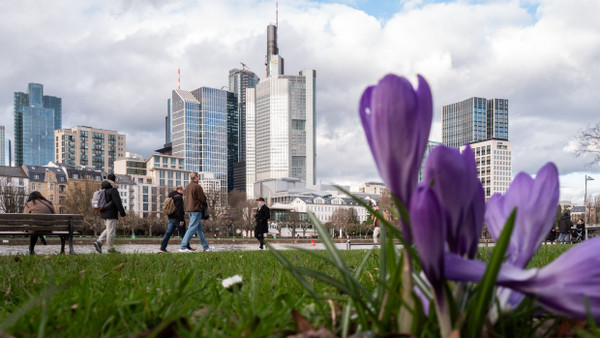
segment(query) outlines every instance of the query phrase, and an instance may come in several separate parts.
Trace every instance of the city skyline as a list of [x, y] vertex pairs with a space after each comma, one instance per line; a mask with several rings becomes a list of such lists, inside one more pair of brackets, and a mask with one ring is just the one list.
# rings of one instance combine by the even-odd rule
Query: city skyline
[[[358, 101], [363, 90], [388, 72], [404, 75], [414, 83], [417, 73], [422, 74], [432, 86], [434, 97], [434, 121], [430, 140], [441, 141], [441, 106], [470, 97], [501, 97], [510, 101], [510, 137], [513, 147], [513, 176], [522, 170], [532, 175], [548, 161], [556, 162], [561, 176], [561, 199], [583, 202], [584, 176], [600, 177], [600, 166], [585, 167], [588, 159], [573, 157], [573, 141], [579, 130], [600, 120], [594, 113], [600, 104], [594, 94], [599, 85], [600, 25], [592, 14], [600, 11], [600, 4], [595, 1], [492, 1], [458, 1], [443, 3], [432, 1], [408, 1], [393, 5], [372, 1], [339, 2], [291, 1], [279, 3], [279, 45], [292, 69], [315, 68], [319, 74], [317, 96], [317, 181], [355, 186], [363, 182], [380, 180], [366, 143], [358, 117]], [[7, 66], [0, 74], [0, 117], [5, 120], [7, 138], [14, 140], [12, 125], [12, 93], [21, 91], [28, 82], [43, 83], [52, 94], [63, 99], [63, 126], [89, 125], [127, 134], [128, 151], [149, 156], [164, 140], [164, 102], [177, 86], [177, 69], [181, 67], [181, 88], [187, 90], [205, 86], [220, 88], [228, 83], [228, 71], [243, 62], [260, 77], [264, 78], [265, 25], [275, 21], [274, 1], [198, 2], [193, 4], [175, 1], [162, 4], [139, 2], [107, 3], [100, 1], [47, 4], [26, 1], [16, 4], [0, 4], [0, 40], [5, 50], [0, 61]], [[588, 183], [589, 194], [600, 193], [600, 185]]]

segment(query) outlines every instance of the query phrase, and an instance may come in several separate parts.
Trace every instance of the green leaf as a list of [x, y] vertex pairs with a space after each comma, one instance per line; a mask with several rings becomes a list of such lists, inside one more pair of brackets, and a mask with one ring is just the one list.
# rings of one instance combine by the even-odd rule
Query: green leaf
[[505, 254], [508, 247], [513, 230], [517, 211], [515, 208], [510, 215], [497, 242], [491, 258], [480, 284], [477, 288], [477, 292], [467, 315], [466, 320], [467, 327], [466, 332], [466, 337], [480, 337], [484, 322], [489, 310], [489, 304], [493, 296], [499, 271], [504, 260]]

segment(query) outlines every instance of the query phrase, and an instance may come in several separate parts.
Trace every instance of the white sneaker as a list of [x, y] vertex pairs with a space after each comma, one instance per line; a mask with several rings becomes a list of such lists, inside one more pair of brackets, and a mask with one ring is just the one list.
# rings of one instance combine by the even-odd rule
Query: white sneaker
[[179, 252], [186, 253], [187, 253], [194, 252], [186, 248], [184, 249], [179, 249]]
[[214, 248], [210, 247], [207, 249], [202, 251], [205, 252], [211, 252], [214, 250], [212, 249]]

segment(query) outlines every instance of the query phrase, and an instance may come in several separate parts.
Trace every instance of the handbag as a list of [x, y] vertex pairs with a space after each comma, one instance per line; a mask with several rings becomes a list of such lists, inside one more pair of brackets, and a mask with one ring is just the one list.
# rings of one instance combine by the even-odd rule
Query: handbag
[[208, 220], [210, 217], [209, 210], [208, 212], [208, 207], [207, 203], [202, 203], [201, 206], [201, 212], [202, 214], [201, 219], [204, 220]]

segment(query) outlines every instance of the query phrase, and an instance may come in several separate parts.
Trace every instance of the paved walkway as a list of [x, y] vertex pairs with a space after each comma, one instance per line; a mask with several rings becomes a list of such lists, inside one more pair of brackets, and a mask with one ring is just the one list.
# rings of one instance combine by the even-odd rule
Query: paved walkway
[[[122, 253], [135, 253], [154, 254], [159, 252], [160, 245], [157, 241], [157, 244], [119, 244], [115, 245], [116, 250]], [[209, 240], [209, 244], [215, 252], [222, 251], [240, 251], [259, 250], [258, 243], [254, 244], [212, 244]], [[0, 247], [0, 255], [9, 255], [28, 254], [28, 245], [10, 245], [10, 243], [3, 243]], [[314, 246], [309, 243], [287, 244], [273, 244], [274, 248], [281, 250], [297, 248], [324, 250], [324, 245], [316, 242]], [[60, 251], [60, 244], [52, 244], [44, 245], [38, 242], [35, 248], [36, 254], [41, 255], [47, 255], [58, 254]], [[94, 247], [90, 241], [89, 245], [74, 245], [74, 249], [77, 254], [97, 254]], [[171, 253], [175, 253], [179, 254], [178, 250], [180, 241], [177, 239], [171, 241], [166, 249]], [[371, 249], [373, 245], [361, 245], [359, 246], [353, 246], [352, 249]], [[192, 247], [201, 250], [202, 247], [198, 241], [192, 241]], [[345, 243], [336, 243], [336, 247], [341, 250], [347, 249]], [[106, 244], [102, 250], [107, 249]], [[68, 244], [66, 250], [68, 254]]]

